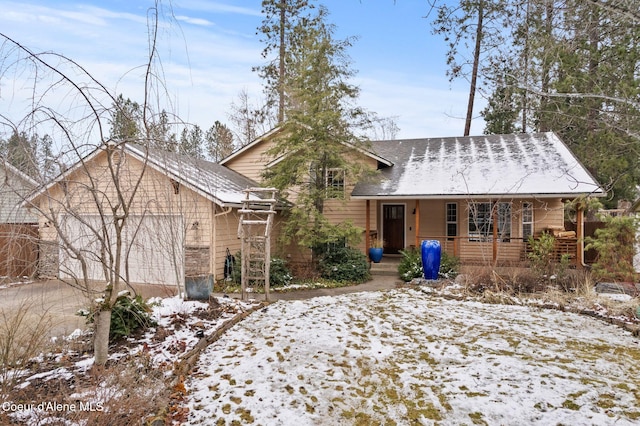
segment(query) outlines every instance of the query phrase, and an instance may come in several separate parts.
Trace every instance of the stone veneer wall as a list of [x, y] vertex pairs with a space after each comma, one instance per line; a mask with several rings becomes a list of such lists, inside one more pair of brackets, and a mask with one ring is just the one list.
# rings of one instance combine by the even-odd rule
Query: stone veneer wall
[[59, 247], [57, 242], [41, 240], [39, 242], [39, 255], [37, 275], [41, 278], [53, 279], [58, 278], [59, 270]]
[[186, 276], [206, 275], [211, 273], [210, 262], [210, 249], [208, 246], [204, 247], [200, 246], [185, 246], [185, 266], [184, 271]]

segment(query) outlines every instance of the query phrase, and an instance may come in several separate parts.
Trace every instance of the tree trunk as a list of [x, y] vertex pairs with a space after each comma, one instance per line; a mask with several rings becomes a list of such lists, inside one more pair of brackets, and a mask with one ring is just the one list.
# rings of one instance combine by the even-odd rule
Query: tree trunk
[[110, 326], [112, 310], [108, 309], [109, 310], [98, 310], [95, 317], [94, 351], [95, 365], [99, 365], [102, 366], [106, 364], [108, 358], [109, 348], [109, 340]]
[[[543, 52], [541, 87], [542, 96], [540, 102], [541, 119], [539, 125], [538, 131], [542, 132], [546, 132], [550, 131], [549, 118], [549, 98], [551, 79], [551, 63], [550, 54], [547, 52]], [[548, 40], [552, 39], [554, 6], [551, 1], [547, 1], [545, 9], [545, 36]], [[544, 49], [549, 49], [548, 44]]]
[[469, 136], [470, 132], [471, 123], [473, 115], [473, 109], [475, 97], [480, 56], [483, 30], [484, 1], [481, 0], [478, 5], [478, 19], [476, 33], [476, 40], [475, 44], [473, 65], [468, 103], [467, 114], [465, 123], [464, 136]]
[[286, 1], [281, 1], [280, 6], [280, 35], [279, 55], [278, 98], [279, 96], [278, 105], [278, 124], [284, 123], [285, 99], [285, 81], [284, 83], [285, 75], [285, 63], [286, 47], [285, 43], [286, 41], [285, 37], [286, 33], [285, 29], [286, 23]]

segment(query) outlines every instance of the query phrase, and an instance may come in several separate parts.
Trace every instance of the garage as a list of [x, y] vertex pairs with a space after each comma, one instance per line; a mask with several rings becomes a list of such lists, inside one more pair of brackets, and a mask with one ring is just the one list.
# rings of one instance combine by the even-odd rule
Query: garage
[[[120, 270], [121, 276], [131, 283], [183, 286], [184, 278], [184, 221], [182, 215], [141, 215], [129, 217], [123, 233], [123, 264]], [[81, 263], [78, 259], [78, 254], [87, 260], [87, 277], [91, 280], [104, 281], [105, 277], [102, 259], [110, 256], [101, 256], [102, 222], [99, 215], [84, 215], [78, 216], [64, 215], [61, 220], [61, 229], [63, 233], [59, 238], [60, 245], [59, 260], [61, 278], [81, 279], [83, 276]], [[115, 243], [109, 244], [115, 251]], [[112, 232], [110, 240], [114, 240]]]

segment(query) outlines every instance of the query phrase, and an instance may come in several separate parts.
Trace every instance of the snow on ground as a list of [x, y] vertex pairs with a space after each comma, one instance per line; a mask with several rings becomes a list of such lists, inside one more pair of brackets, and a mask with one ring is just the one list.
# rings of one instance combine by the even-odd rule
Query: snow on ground
[[187, 383], [190, 425], [231, 424], [305, 425], [434, 424], [548, 425], [553, 424], [590, 425], [630, 425], [640, 421], [640, 347], [638, 339], [618, 327], [581, 315], [521, 306], [495, 305], [447, 300], [416, 290], [403, 289], [384, 292], [359, 293], [335, 297], [322, 297], [301, 301], [279, 301], [253, 314], [232, 328], [218, 341], [206, 349]]

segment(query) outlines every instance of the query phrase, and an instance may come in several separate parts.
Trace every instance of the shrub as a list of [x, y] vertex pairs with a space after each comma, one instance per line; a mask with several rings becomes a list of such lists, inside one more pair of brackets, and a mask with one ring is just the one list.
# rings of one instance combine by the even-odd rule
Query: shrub
[[290, 284], [292, 280], [292, 275], [286, 264], [285, 260], [280, 258], [275, 257], [271, 258], [270, 267], [270, 286], [278, 287], [282, 287], [286, 286]]
[[334, 247], [324, 253], [320, 259], [319, 268], [322, 277], [331, 280], [344, 283], [362, 283], [369, 279], [369, 265], [366, 256], [358, 250], [350, 247]]
[[530, 236], [528, 242], [532, 250], [527, 255], [530, 262], [530, 266], [534, 274], [542, 279], [551, 281], [563, 288], [568, 288], [568, 275], [567, 275], [570, 263], [570, 256], [567, 254], [561, 254], [559, 261], [556, 257], [555, 250], [555, 237], [549, 233], [545, 232], [537, 240]]
[[421, 260], [421, 256], [420, 252], [416, 249], [410, 249], [408, 250], [401, 250], [400, 252], [402, 256], [400, 263], [398, 267], [398, 272], [402, 280], [406, 282], [410, 281], [415, 278], [423, 277], [423, 269]]
[[[134, 331], [143, 330], [156, 325], [155, 320], [151, 317], [151, 313], [153, 305], [145, 302], [140, 294], [133, 297], [128, 292], [124, 292], [118, 296], [112, 309], [111, 318], [110, 334], [109, 337], [110, 341], [114, 341], [122, 337], [130, 336]], [[93, 324], [97, 307], [89, 311], [82, 311], [78, 314], [87, 318], [87, 323]]]
[[[398, 272], [402, 280], [408, 282], [415, 278], [420, 278], [424, 276], [422, 264], [421, 253], [418, 249], [411, 249], [409, 250], [400, 251], [402, 258], [398, 268]], [[441, 257], [440, 268], [438, 274], [439, 278], [449, 279], [453, 279], [459, 274], [460, 264], [460, 259], [445, 252], [441, 252]]]
[[595, 238], [586, 238], [587, 245], [585, 249], [595, 249], [597, 253], [597, 257], [596, 261], [592, 266], [592, 270], [594, 277], [598, 280], [607, 280], [633, 282], [635, 278], [635, 269], [633, 265], [633, 259], [635, 252], [637, 225], [635, 217], [613, 217], [609, 216], [604, 219], [605, 223], [605, 227], [595, 231]]
[[[281, 287], [289, 285], [292, 280], [292, 275], [284, 259], [276, 257], [272, 257], [270, 263], [270, 287]], [[240, 251], [235, 254], [235, 260], [231, 275], [231, 280], [238, 285], [241, 284], [242, 258]]]
[[441, 256], [441, 260], [439, 272], [439, 277], [446, 279], [453, 279], [459, 274], [460, 266], [460, 260], [457, 256], [450, 255], [445, 252], [443, 252]]

